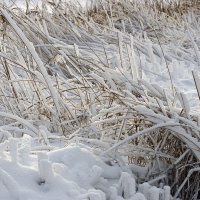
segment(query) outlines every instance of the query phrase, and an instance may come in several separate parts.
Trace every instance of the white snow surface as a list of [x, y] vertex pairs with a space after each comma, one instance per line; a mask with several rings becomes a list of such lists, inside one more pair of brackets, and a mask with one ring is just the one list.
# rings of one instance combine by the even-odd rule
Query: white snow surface
[[[90, 195], [91, 192], [97, 195], [97, 196], [102, 193], [93, 187], [102, 179], [109, 176], [115, 179], [119, 177], [120, 173], [119, 167], [112, 167], [107, 165], [95, 155], [91, 153], [89, 149], [83, 148], [76, 146], [71, 146], [69, 147], [53, 151], [49, 153], [41, 152], [28, 155], [28, 158], [24, 159], [23, 152], [18, 154], [19, 159], [17, 163], [15, 158], [12, 160], [10, 153], [4, 152], [4, 156], [0, 160], [0, 199], [9, 200], [15, 199], [24, 200], [42, 200], [49, 199], [47, 200], [80, 199], [84, 199], [84, 196]], [[105, 179], [105, 184], [108, 184], [107, 180]], [[105, 173], [101, 174], [103, 170]]]
[[[154, 200], [159, 199], [159, 195], [164, 195], [166, 200], [170, 200], [170, 191], [169, 187], [157, 188], [146, 183], [137, 187], [135, 178], [119, 166], [117, 164], [113, 166], [106, 164], [101, 157], [96, 154], [88, 147], [75, 144], [63, 148], [59, 148], [50, 146], [49, 149], [55, 149], [50, 152], [42, 151], [34, 151], [36, 148], [31, 147], [32, 139], [24, 137], [23, 140], [10, 140], [0, 145], [0, 200], [71, 200], [106, 200], [121, 200], [125, 199], [136, 200], [146, 200], [144, 199]], [[182, 54], [183, 61], [176, 61], [176, 54], [169, 65], [173, 79], [174, 86], [188, 97], [190, 106], [193, 112], [196, 113], [199, 107], [195, 84], [192, 75], [191, 70], [198, 70], [197, 62], [192, 62], [192, 57], [188, 62]], [[161, 67], [159, 70], [152, 60], [156, 59], [151, 51], [152, 47], [149, 45], [149, 55], [151, 62], [144, 57], [142, 61], [145, 66], [145, 77], [148, 82], [155, 83], [164, 88], [170, 88], [170, 81], [167, 75], [165, 63], [162, 58], [159, 63]], [[171, 56], [170, 49], [170, 45], [163, 45], [164, 50]], [[91, 75], [104, 85], [104, 80], [99, 77], [95, 74]], [[22, 1], [18, 0], [13, 2], [20, 6]], [[31, 1], [31, 5], [36, 5], [39, 1]], [[93, 119], [94, 123], [99, 118], [97, 114]], [[6, 114], [1, 111], [0, 115], [3, 116]], [[189, 107], [186, 101], [186, 107]], [[136, 170], [135, 165], [133, 170]], [[156, 75], [157, 72], [160, 76]], [[103, 109], [101, 112], [105, 112]]]
[[[113, 200], [121, 200], [125, 199], [136, 200], [146, 200], [145, 196], [142, 194], [143, 190], [137, 191], [135, 177], [127, 172], [123, 171], [117, 164], [113, 165], [108, 165], [97, 155], [92, 150], [92, 149], [84, 145], [71, 144], [70, 146], [54, 150], [50, 152], [42, 151], [31, 151], [33, 144], [32, 138], [25, 136], [22, 140], [12, 139], [1, 144], [0, 171], [0, 200], [51, 200], [84, 200], [88, 199], [93, 200], [104, 200], [108, 199]], [[159, 189], [151, 186], [147, 183], [144, 183], [148, 185], [148, 192], [146, 189], [145, 192], [151, 194], [151, 190], [155, 190], [162, 195], [167, 192], [163, 189]], [[145, 188], [141, 184], [139, 188]], [[166, 195], [170, 196], [170, 190]]]

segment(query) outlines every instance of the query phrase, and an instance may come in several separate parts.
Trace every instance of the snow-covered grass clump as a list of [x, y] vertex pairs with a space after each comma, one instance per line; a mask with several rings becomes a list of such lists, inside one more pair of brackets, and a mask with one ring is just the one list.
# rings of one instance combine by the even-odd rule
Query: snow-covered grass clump
[[199, 6], [198, 2], [177, 1], [165, 3], [160, 1], [132, 1], [126, 0], [118, 1], [113, 0], [93, 1], [86, 3], [84, 7], [73, 1], [50, 1], [42, 0], [40, 6], [29, 6], [28, 2], [21, 10], [14, 3], [10, 8], [0, 2], [0, 108], [0, 146], [2, 167], [0, 173], [3, 199], [26, 199], [29, 189], [34, 198], [41, 199], [105, 199], [150, 199], [170, 200], [172, 194], [174, 200], [178, 198], [195, 200], [199, 199], [200, 126], [199, 104], [200, 94], [200, 82], [199, 71], [200, 67]]
[[[23, 138], [18, 140], [10, 139], [7, 145], [9, 152], [5, 151], [5, 150], [1, 152], [5, 155], [0, 160], [0, 198], [6, 200], [46, 200], [44, 199], [55, 200], [71, 199], [78, 200], [104, 200], [108, 199], [113, 200], [121, 199], [138, 200], [144, 200], [148, 199], [153, 200], [157, 196], [162, 196], [163, 200], [170, 200], [170, 189], [166, 186], [162, 189], [151, 185], [147, 183], [140, 184], [137, 187], [135, 177], [125, 170], [122, 170], [116, 163], [108, 164], [97, 156], [91, 148], [83, 145], [79, 146], [76, 144], [68, 147], [55, 150], [50, 152], [42, 151], [34, 151], [33, 144], [35, 143], [29, 138]], [[29, 147], [32, 153], [24, 159], [25, 152], [21, 150], [27, 145], [27, 140], [30, 140]], [[12, 147], [14, 143], [14, 140], [17, 148]], [[149, 194], [152, 198], [147, 198]], [[16, 157], [12, 157], [14, 153]]]

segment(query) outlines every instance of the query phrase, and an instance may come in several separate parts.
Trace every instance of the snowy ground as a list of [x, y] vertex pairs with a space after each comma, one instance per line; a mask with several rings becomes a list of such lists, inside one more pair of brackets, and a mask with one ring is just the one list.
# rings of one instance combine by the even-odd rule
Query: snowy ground
[[164, 187], [164, 189], [160, 189], [153, 187], [146, 183], [139, 185], [139, 191], [136, 187], [136, 182], [135, 177], [129, 174], [126, 170], [121, 168], [115, 163], [103, 161], [93, 150], [84, 145], [78, 146], [76, 144], [48, 152], [36, 150], [34, 152], [33, 143], [30, 137], [25, 136], [22, 140], [12, 139], [5, 143], [1, 144], [0, 173], [0, 199], [5, 200], [64, 200], [103, 200], [107, 199], [112, 200], [120, 200], [124, 199], [135, 200], [147, 200], [145, 199], [153, 200], [158, 199], [159, 194], [163, 199], [168, 200], [170, 199], [170, 187]]
[[[156, 40], [155, 32], [150, 28], [145, 31], [139, 28], [138, 24], [131, 26], [128, 21], [124, 26], [123, 20], [116, 20], [116, 28], [110, 32], [90, 21], [87, 21], [95, 35], [89, 34], [83, 29], [79, 29], [71, 24], [64, 30], [63, 20], [60, 27], [52, 23], [52, 37], [48, 37], [48, 30], [44, 30], [48, 21], [41, 23], [39, 19], [33, 28], [33, 33], [29, 34], [29, 30], [24, 31], [23, 24], [18, 21], [19, 28], [10, 21], [14, 28], [32, 51], [40, 49], [45, 52], [42, 59], [34, 53], [37, 63], [31, 62], [32, 54], [29, 59], [24, 54], [25, 50], [23, 45], [16, 46], [12, 49], [18, 49], [16, 58], [17, 62], [23, 63], [24, 67], [28, 63], [34, 66], [30, 74], [35, 76], [40, 84], [36, 85], [43, 92], [42, 97], [45, 101], [43, 115], [38, 117], [37, 105], [39, 101], [33, 94], [31, 90], [26, 93], [24, 99], [31, 97], [30, 101], [19, 103], [19, 109], [23, 114], [15, 112], [15, 106], [10, 106], [12, 99], [1, 106], [3, 111], [14, 112], [9, 122], [2, 120], [1, 133], [3, 143], [0, 144], [0, 200], [84, 200], [171, 200], [170, 188], [159, 181], [166, 178], [164, 173], [156, 180], [138, 184], [138, 177], [145, 177], [150, 170], [149, 166], [139, 167], [125, 164], [127, 158], [117, 156], [127, 147], [123, 147], [121, 151], [116, 148], [110, 157], [104, 151], [111, 148], [116, 143], [120, 142], [122, 129], [131, 130], [136, 116], [130, 112], [128, 105], [150, 118], [150, 122], [157, 124], [166, 122], [175, 126], [183, 120], [183, 126], [191, 134], [185, 134], [185, 129], [175, 129], [178, 137], [184, 140], [183, 150], [187, 153], [193, 151], [198, 155], [198, 148], [192, 148], [194, 144], [199, 145], [199, 129], [198, 124], [189, 121], [192, 114], [199, 116], [199, 103], [197, 91], [193, 77], [192, 71], [199, 71], [200, 64], [199, 37], [199, 22], [189, 23], [195, 19], [192, 15], [185, 15], [186, 21], [179, 27], [169, 23], [159, 32], [161, 41]], [[83, 66], [93, 67], [98, 73], [90, 73], [86, 70], [86, 79], [76, 76], [77, 80], [64, 79], [60, 70], [63, 65], [62, 56], [68, 61], [64, 55], [75, 51], [83, 59], [91, 61], [91, 65], [83, 63]], [[60, 124], [66, 127], [67, 137], [60, 136], [61, 133], [50, 133], [59, 122], [57, 116], [57, 111], [52, 102], [56, 99], [56, 93], [47, 91], [51, 81], [58, 84], [58, 90], [75, 90], [71, 92], [66, 92], [65, 101], [57, 100], [64, 121]], [[160, 172], [169, 166], [163, 164], [158, 154], [165, 154], [165, 149], [158, 149], [154, 143], [142, 151], [155, 154], [157, 159], [153, 169], [161, 168]], [[6, 80], [9, 84], [19, 79], [23, 81], [29, 78], [26, 74], [13, 67], [13, 80]], [[44, 74], [40, 74], [40, 70], [36, 71], [38, 63], [46, 67], [47, 62], [52, 68], [52, 72], [58, 72], [58, 76], [48, 76], [47, 72], [43, 69]], [[87, 126], [76, 127], [79, 130], [74, 130], [76, 117], [90, 117]], [[142, 28], [155, 19], [150, 17], [147, 12], [143, 12], [141, 23]], [[104, 100], [97, 88], [103, 88], [103, 97], [109, 94], [116, 95], [119, 99]], [[26, 84], [13, 85], [23, 96], [23, 92], [30, 89]], [[84, 90], [85, 79], [91, 85], [98, 86], [88, 90], [89, 94]], [[70, 59], [69, 63], [73, 70], [65, 71], [76, 74], [75, 61]], [[61, 55], [54, 55], [48, 49], [48, 45], [57, 49]], [[102, 72], [97, 66], [101, 66], [108, 61], [109, 68]], [[128, 58], [127, 50], [132, 48], [133, 58], [132, 63]], [[26, 37], [37, 41], [34, 49], [32, 43], [26, 42]], [[8, 96], [13, 93], [5, 87], [3, 95]], [[168, 156], [176, 163], [184, 158]], [[75, 115], [74, 119], [67, 116], [68, 108]], [[138, 95], [133, 96], [135, 90], [141, 90], [142, 98]], [[120, 128], [115, 131], [111, 124], [119, 120], [115, 125]], [[131, 77], [130, 67], [135, 67], [135, 73]], [[44, 132], [40, 132], [40, 124], [45, 125]], [[103, 148], [91, 148], [81, 143], [87, 144]], [[31, 138], [24, 133], [31, 135], [37, 134], [36, 138]], [[30, 4], [34, 6], [39, 2], [32, 0]], [[32, 24], [25, 21], [27, 26], [31, 29]], [[45, 72], [49, 79], [45, 82], [44, 77]], [[101, 98], [95, 103], [95, 95]], [[12, 139], [23, 134], [24, 134], [23, 138]], [[188, 140], [189, 149], [184, 150]], [[0, 116], [10, 118], [2, 112]], [[129, 30], [134, 36], [131, 41]], [[12, 61], [9, 48], [8, 58]], [[21, 2], [17, 0], [16, 5], [21, 6]], [[72, 128], [73, 133], [68, 133], [68, 129]], [[68, 32], [70, 26], [74, 32]], [[56, 30], [60, 35], [56, 39]], [[49, 94], [55, 97], [49, 100]], [[66, 102], [66, 108], [60, 103]], [[91, 102], [86, 101], [89, 95]], [[105, 59], [105, 51], [109, 59]], [[165, 99], [172, 101], [170, 105]], [[149, 107], [157, 111], [151, 112]], [[40, 38], [34, 37], [41, 33]], [[9, 14], [4, 14], [9, 20]], [[49, 44], [45, 45], [47, 37]], [[140, 85], [136, 84], [138, 77]], [[141, 107], [147, 103], [147, 108]], [[156, 110], [156, 103], [160, 105]], [[158, 187], [152, 186], [148, 183], [154, 184]], [[163, 143], [160, 140], [158, 146]], [[166, 91], [168, 97], [164, 96]], [[126, 102], [121, 104], [120, 100]], [[176, 95], [173, 97], [173, 90]], [[125, 128], [126, 119], [128, 122]], [[18, 19], [13, 17], [13, 21]], [[40, 33], [37, 28], [41, 28]], [[179, 114], [183, 118], [178, 118]], [[31, 106], [32, 110], [28, 110]]]

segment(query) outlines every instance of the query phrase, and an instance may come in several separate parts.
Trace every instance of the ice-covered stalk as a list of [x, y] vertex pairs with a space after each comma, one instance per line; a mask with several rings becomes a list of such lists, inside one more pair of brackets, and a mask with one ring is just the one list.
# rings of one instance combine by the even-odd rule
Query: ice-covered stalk
[[27, 38], [20, 28], [19, 28], [15, 22], [10, 16], [9, 14], [5, 9], [1, 8], [0, 11], [1, 9], [2, 14], [6, 19], [18, 35], [20, 38], [24, 43], [30, 52], [38, 66], [39, 67], [44, 79], [46, 82], [48, 86], [48, 87], [53, 99], [58, 112], [60, 112], [59, 106], [57, 93], [56, 92], [53, 87], [53, 85], [45, 67], [42, 61], [38, 55], [33, 45]]
[[171, 197], [170, 192], [171, 194], [171, 190], [169, 186], [164, 186], [164, 200], [170, 200]]
[[50, 161], [43, 159], [44, 160], [40, 160], [39, 164], [39, 168], [41, 181], [48, 182], [48, 183], [51, 182], [52, 178], [53, 180], [54, 174], [52, 168], [52, 163]]
[[134, 196], [136, 192], [136, 185], [134, 177], [131, 176], [131, 175], [126, 172], [122, 172], [121, 177], [118, 184], [118, 193], [119, 195], [124, 197], [126, 199], [130, 198]]
[[13, 138], [9, 138], [9, 146], [10, 152], [11, 160], [16, 163], [18, 162], [18, 143], [17, 139]]

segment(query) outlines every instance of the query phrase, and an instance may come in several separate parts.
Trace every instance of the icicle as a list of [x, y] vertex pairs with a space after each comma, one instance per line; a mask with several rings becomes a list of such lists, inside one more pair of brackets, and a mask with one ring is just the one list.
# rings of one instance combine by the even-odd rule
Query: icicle
[[118, 32], [118, 36], [119, 50], [119, 56], [120, 66], [122, 70], [124, 68], [124, 64], [123, 61], [124, 63], [123, 59], [124, 61], [123, 55], [123, 37], [121, 32]]
[[[48, 160], [48, 155], [45, 152], [38, 152], [37, 156], [38, 156], [38, 165], [41, 160]], [[39, 166], [39, 165], [38, 166]]]
[[148, 192], [151, 187], [149, 184], [150, 183], [145, 183], [147, 182], [144, 183], [139, 185], [139, 192], [143, 193], [146, 199], [147, 198], [148, 200]]
[[48, 134], [49, 132], [45, 126], [41, 125], [39, 127], [39, 136], [40, 134], [43, 139], [46, 145], [50, 145], [49, 144]]
[[31, 137], [28, 135], [24, 135], [21, 141], [21, 145], [18, 151], [20, 156], [23, 160], [23, 162], [26, 162], [28, 160], [31, 150]]
[[121, 177], [118, 184], [118, 194], [126, 199], [133, 197], [136, 192], [136, 185], [135, 180], [131, 175], [126, 172], [122, 172]]
[[[138, 77], [138, 73], [136, 64], [135, 59], [134, 51], [133, 47], [132, 47], [128, 45], [128, 52], [130, 64], [131, 69], [131, 73], [133, 81], [136, 81], [137, 83]], [[132, 42], [132, 38], [131, 40], [131, 45], [133, 45]], [[129, 37], [131, 38], [133, 37]]]
[[41, 160], [39, 162], [39, 170], [41, 181], [43, 181], [49, 183], [51, 182], [54, 176], [54, 174], [52, 168], [52, 163], [49, 161], [45, 159]]
[[151, 200], [159, 200], [160, 193], [160, 189], [159, 189], [154, 186], [150, 188], [148, 192], [148, 199]]
[[17, 139], [13, 138], [9, 138], [9, 145], [11, 160], [15, 163], [19, 162], [18, 161], [18, 143]]
[[171, 194], [170, 196], [171, 190], [169, 186], [164, 186], [164, 200], [170, 200], [171, 198]]

